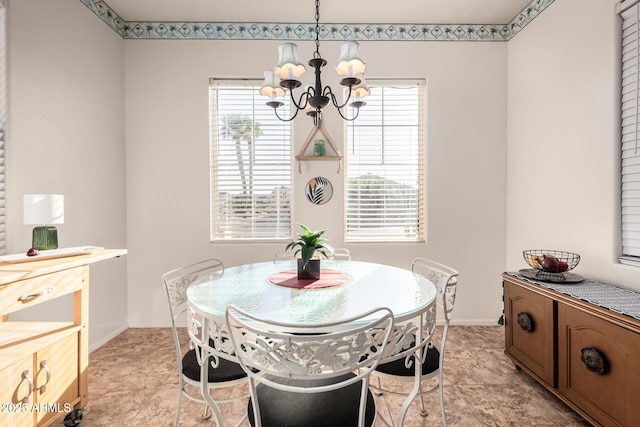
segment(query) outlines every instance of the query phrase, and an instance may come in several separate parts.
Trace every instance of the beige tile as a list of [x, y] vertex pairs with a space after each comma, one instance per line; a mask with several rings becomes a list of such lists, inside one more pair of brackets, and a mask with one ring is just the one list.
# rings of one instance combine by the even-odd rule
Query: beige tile
[[[452, 326], [449, 330], [445, 362], [444, 394], [448, 425], [469, 427], [484, 426], [587, 426], [579, 416], [525, 373], [517, 370], [504, 353], [504, 329], [499, 326]], [[84, 414], [82, 426], [91, 427], [114, 426], [173, 426], [178, 401], [178, 379], [175, 348], [170, 328], [128, 329], [90, 355], [89, 411]], [[412, 402], [407, 412], [404, 426], [441, 426], [441, 417], [438, 393], [425, 397], [426, 417], [421, 417], [419, 401]], [[201, 420], [204, 404], [191, 401], [184, 397], [180, 417], [180, 426], [215, 426], [214, 419]], [[386, 393], [375, 397], [380, 416], [396, 427], [399, 412], [405, 397]], [[247, 397], [220, 406], [226, 425], [234, 425], [246, 414]], [[248, 394], [248, 387], [244, 385], [230, 389], [213, 391], [214, 397], [219, 399]], [[393, 381], [384, 384], [395, 391], [408, 390], [412, 386]], [[188, 347], [188, 337], [185, 330], [181, 330], [180, 339], [185, 351]], [[64, 427], [62, 419], [53, 424], [54, 427]], [[386, 425], [379, 418], [375, 426]]]

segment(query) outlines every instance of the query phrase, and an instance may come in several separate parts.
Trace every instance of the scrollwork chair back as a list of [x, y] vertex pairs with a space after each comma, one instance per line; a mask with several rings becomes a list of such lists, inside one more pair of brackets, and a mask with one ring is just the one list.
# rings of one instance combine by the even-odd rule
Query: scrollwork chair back
[[251, 425], [308, 425], [320, 416], [326, 425], [370, 425], [375, 417], [375, 403], [368, 389], [370, 373], [375, 369], [384, 353], [393, 324], [393, 315], [388, 308], [380, 308], [341, 322], [321, 325], [285, 324], [259, 319], [231, 305], [227, 308], [226, 317], [228, 328], [236, 355], [249, 378], [251, 396], [249, 418]]

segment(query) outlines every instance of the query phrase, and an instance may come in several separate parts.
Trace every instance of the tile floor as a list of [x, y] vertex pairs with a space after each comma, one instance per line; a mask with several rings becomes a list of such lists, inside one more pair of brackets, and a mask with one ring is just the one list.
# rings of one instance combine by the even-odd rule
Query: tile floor
[[[452, 326], [449, 333], [445, 363], [445, 400], [448, 425], [469, 427], [484, 426], [588, 426], [581, 418], [522, 371], [517, 371], [503, 352], [504, 347], [503, 326], [476, 327]], [[118, 426], [173, 426], [178, 394], [175, 354], [170, 328], [128, 329], [90, 355], [89, 409], [84, 415], [81, 427]], [[405, 421], [405, 426], [441, 426], [441, 419], [437, 394], [432, 394], [425, 399], [429, 414], [426, 418], [419, 415], [418, 403], [412, 404]], [[200, 419], [203, 406], [184, 398], [180, 426], [214, 426], [213, 418], [206, 422]], [[379, 410], [392, 425], [403, 401], [402, 397], [384, 394], [376, 398]], [[222, 405], [223, 416], [234, 426], [246, 410], [246, 400]], [[229, 392], [240, 395], [247, 391], [244, 385]], [[61, 419], [53, 427], [64, 427]], [[385, 425], [378, 420], [376, 426]]]

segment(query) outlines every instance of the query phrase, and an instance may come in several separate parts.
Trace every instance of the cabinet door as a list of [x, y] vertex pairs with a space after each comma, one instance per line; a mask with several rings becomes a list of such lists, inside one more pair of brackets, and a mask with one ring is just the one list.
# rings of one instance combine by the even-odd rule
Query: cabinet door
[[33, 426], [34, 418], [32, 410], [33, 399], [34, 395], [31, 390], [33, 383], [33, 357], [31, 356], [19, 360], [0, 371], [0, 403], [2, 406], [0, 409], [0, 427], [20, 427]]
[[640, 426], [640, 334], [561, 303], [558, 308], [559, 324], [559, 391], [567, 398], [604, 426]]
[[555, 302], [551, 299], [526, 289], [518, 285], [505, 281], [504, 297], [505, 307], [505, 345], [506, 353], [516, 360], [520, 366], [524, 368], [552, 387], [556, 386], [555, 356], [556, 352], [556, 341], [555, 328], [556, 324], [555, 309]]
[[74, 334], [60, 340], [36, 353], [36, 367], [37, 371], [35, 385], [35, 389], [37, 408], [37, 424], [41, 425], [65, 412], [71, 410], [79, 394], [78, 383], [78, 335]]

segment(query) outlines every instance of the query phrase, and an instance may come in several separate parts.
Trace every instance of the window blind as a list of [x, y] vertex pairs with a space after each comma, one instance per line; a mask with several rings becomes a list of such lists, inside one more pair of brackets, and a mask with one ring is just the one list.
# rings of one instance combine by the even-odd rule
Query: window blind
[[[210, 86], [211, 218], [211, 242], [291, 239], [291, 186], [291, 123], [277, 120], [271, 108], [265, 105], [265, 98], [258, 94], [260, 81], [234, 81], [211, 79]], [[285, 115], [289, 114], [289, 105], [285, 104]]]
[[640, 95], [640, 80], [637, 75], [640, 68], [640, 45], [639, 41], [640, 15], [640, 3], [636, 0], [625, 0], [620, 5], [620, 12], [622, 19], [622, 70], [621, 74], [622, 102], [621, 122], [622, 126], [621, 145], [621, 180], [622, 248], [621, 262], [640, 263]]
[[7, 69], [6, 65], [7, 57], [6, 34], [6, 10], [4, 1], [0, 1], [0, 254], [6, 254], [7, 250], [6, 245], [6, 215], [5, 170], [5, 145], [6, 137], [7, 115], [8, 108], [7, 107]]
[[416, 242], [425, 240], [424, 148], [424, 81], [368, 81], [372, 93], [364, 100], [368, 103], [361, 110], [357, 119], [345, 124], [347, 145], [346, 162], [346, 241]]

